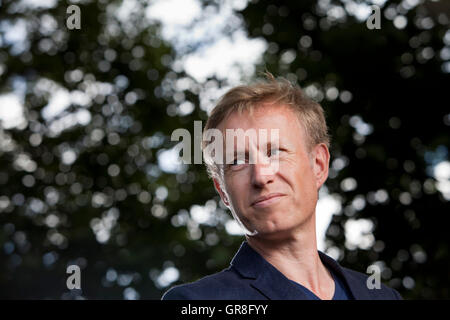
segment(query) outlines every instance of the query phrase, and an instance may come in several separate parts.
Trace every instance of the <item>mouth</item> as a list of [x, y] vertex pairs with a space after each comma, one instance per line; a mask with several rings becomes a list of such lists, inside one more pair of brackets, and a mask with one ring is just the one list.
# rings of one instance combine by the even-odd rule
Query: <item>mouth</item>
[[272, 193], [265, 196], [262, 196], [256, 199], [251, 205], [253, 207], [265, 207], [277, 202], [283, 197], [285, 196], [285, 194], [279, 193]]

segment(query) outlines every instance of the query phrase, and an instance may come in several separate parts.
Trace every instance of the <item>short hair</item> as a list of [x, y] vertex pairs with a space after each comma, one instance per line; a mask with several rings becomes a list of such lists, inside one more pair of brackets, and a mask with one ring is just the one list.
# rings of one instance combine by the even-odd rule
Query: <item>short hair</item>
[[[231, 113], [247, 111], [251, 114], [253, 109], [269, 103], [274, 106], [287, 107], [294, 111], [298, 116], [306, 135], [308, 152], [310, 152], [315, 145], [323, 143], [329, 148], [331, 138], [329, 134], [325, 119], [324, 111], [320, 104], [308, 97], [298, 85], [294, 85], [286, 79], [281, 77], [277, 79], [269, 72], [264, 72], [265, 80], [248, 85], [240, 85], [233, 88], [228, 91], [221, 97], [216, 105], [211, 112], [205, 125], [204, 132], [206, 133], [208, 129], [214, 129], [218, 127], [222, 121], [226, 119]], [[208, 174], [211, 178], [221, 178], [219, 167], [214, 163], [210, 161], [205, 161]], [[210, 142], [203, 139], [202, 144], [204, 149]]]

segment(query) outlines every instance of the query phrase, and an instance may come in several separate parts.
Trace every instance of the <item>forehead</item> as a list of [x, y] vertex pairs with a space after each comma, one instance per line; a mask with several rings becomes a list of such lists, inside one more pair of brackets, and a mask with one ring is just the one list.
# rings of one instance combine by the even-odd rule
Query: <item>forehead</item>
[[233, 112], [226, 117], [219, 125], [217, 128], [222, 131], [222, 132], [226, 140], [226, 129], [240, 129], [244, 130], [253, 129], [265, 129], [269, 130], [274, 129], [279, 129], [279, 137], [281, 141], [293, 139], [299, 139], [299, 136], [304, 137], [304, 131], [297, 114], [290, 108], [286, 106], [265, 104], [260, 106], [254, 107], [252, 111], [245, 110], [241, 112]]

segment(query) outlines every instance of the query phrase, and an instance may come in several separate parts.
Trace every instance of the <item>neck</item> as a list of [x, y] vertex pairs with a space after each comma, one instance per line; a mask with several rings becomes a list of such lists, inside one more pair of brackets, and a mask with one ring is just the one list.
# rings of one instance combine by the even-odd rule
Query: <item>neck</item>
[[317, 244], [315, 228], [315, 214], [308, 225], [303, 225], [296, 230], [281, 238], [274, 239], [259, 235], [247, 237], [248, 244], [266, 260], [289, 279], [301, 284], [322, 299], [331, 299], [334, 293], [334, 281], [329, 271], [323, 264], [317, 250]]

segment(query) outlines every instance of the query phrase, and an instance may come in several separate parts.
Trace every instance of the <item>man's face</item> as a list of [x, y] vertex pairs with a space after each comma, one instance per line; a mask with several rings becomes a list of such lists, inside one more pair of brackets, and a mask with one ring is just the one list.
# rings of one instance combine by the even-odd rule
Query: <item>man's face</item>
[[[252, 130], [267, 129], [268, 140], [272, 145], [258, 139], [246, 139], [245, 145], [235, 145], [235, 152], [244, 152], [248, 154], [251, 148], [257, 154], [256, 163], [238, 161], [233, 164], [224, 164], [223, 186], [215, 179], [215, 187], [219, 192], [223, 201], [250, 232], [256, 231], [261, 236], [275, 238], [282, 237], [294, 232], [306, 222], [313, 219], [318, 195], [318, 190], [325, 181], [328, 175], [328, 169], [329, 155], [327, 147], [323, 144], [316, 145], [308, 154], [307, 141], [298, 117], [290, 108], [265, 105], [253, 110], [253, 116], [246, 111], [241, 114], [232, 112], [218, 127], [223, 133], [225, 153], [230, 153], [226, 148], [226, 129], [235, 129]], [[271, 129], [279, 129], [279, 135], [278, 144], [270, 140], [271, 134]], [[273, 164], [261, 163], [264, 150]], [[274, 161], [278, 161], [277, 166], [273, 166]]]

